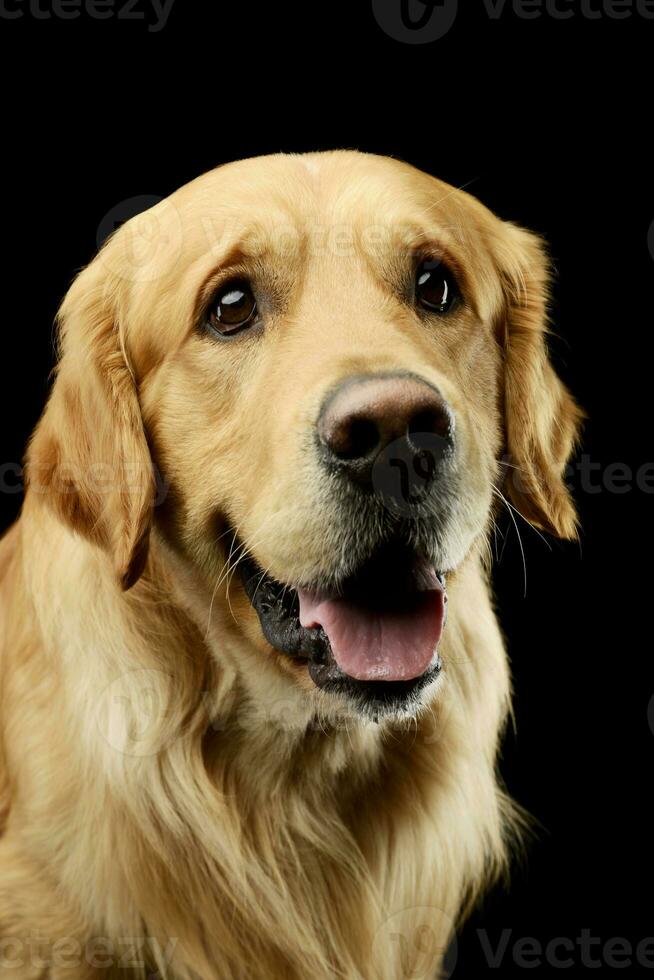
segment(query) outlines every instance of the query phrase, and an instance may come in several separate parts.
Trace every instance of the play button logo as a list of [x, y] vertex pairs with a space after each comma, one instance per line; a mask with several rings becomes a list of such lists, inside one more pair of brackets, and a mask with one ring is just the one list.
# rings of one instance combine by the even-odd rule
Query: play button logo
[[415, 44], [431, 43], [443, 37], [453, 25], [458, 11], [458, 0], [372, 0], [373, 13], [381, 28], [393, 39], [404, 43]]

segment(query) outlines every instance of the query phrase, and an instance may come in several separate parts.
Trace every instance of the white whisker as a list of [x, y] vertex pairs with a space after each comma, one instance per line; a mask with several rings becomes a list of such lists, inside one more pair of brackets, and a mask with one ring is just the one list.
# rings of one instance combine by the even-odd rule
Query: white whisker
[[527, 590], [527, 583], [526, 560], [523, 544], [518, 525], [514, 515], [511, 506], [499, 489], [492, 484], [493, 490], [496, 494], [507, 506], [508, 511], [510, 515], [517, 533], [519, 545], [522, 557], [524, 584], [524, 595], [526, 598]]

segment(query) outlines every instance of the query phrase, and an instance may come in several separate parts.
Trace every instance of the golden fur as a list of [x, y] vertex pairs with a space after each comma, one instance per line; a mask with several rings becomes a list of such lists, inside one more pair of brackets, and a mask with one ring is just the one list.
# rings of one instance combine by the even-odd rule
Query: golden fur
[[[575, 515], [562, 478], [579, 413], [549, 364], [545, 344], [548, 270], [541, 244], [533, 235], [498, 219], [468, 195], [396, 161], [350, 152], [302, 156], [275, 156], [228, 165], [199, 178], [118, 231], [72, 285], [60, 313], [60, 355], [53, 391], [28, 451], [28, 491], [21, 518], [0, 543], [0, 958], [18, 980], [79, 980], [105, 974], [212, 980], [386, 980], [437, 976], [441, 954], [470, 902], [503, 865], [514, 813], [495, 780], [496, 755], [511, 696], [508, 667], [487, 584], [487, 539], [500, 489], [533, 524], [563, 538], [575, 535]], [[312, 685], [304, 670], [265, 643], [255, 613], [226, 568], [216, 511], [228, 517], [264, 568], [285, 581], [306, 581], [348, 550], [330, 500], [305, 452], [307, 433], [327, 389], [350, 372], [399, 369], [415, 372], [439, 387], [453, 406], [468, 465], [459, 509], [447, 540], [449, 617], [441, 647], [444, 669], [436, 694], [409, 719], [367, 720]], [[203, 298], [228, 274], [261, 275], [278, 302], [268, 330], [256, 344], [220, 346], [199, 335], [196, 316]], [[392, 290], [401, 256], [434, 242], [465, 282], [467, 306], [438, 330], [421, 323]]]

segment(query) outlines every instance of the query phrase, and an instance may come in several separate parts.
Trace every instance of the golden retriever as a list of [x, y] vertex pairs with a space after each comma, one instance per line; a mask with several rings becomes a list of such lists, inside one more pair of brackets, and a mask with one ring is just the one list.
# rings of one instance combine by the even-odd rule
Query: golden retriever
[[51, 396], [28, 449], [24, 511], [0, 544], [0, 965], [19, 980], [136, 976], [214, 980], [391, 980], [440, 976], [444, 952], [469, 904], [502, 867], [516, 814], [495, 780], [496, 753], [510, 698], [509, 670], [488, 587], [489, 535], [502, 494], [534, 525], [566, 539], [575, 535], [575, 513], [562, 477], [581, 414], [551, 367], [546, 353], [548, 262], [537, 237], [499, 219], [473, 198], [396, 160], [344, 151], [304, 155], [278, 155], [229, 164], [199, 178], [118, 230], [71, 286], [60, 311], [59, 358]]

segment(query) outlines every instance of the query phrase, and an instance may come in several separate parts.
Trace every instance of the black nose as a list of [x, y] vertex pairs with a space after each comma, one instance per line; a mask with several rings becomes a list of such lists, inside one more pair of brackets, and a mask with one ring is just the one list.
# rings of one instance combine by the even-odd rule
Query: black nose
[[342, 383], [325, 401], [318, 420], [318, 434], [328, 463], [362, 485], [373, 485], [383, 493], [388, 493], [395, 483], [401, 497], [419, 494], [429, 486], [438, 472], [440, 463], [452, 453], [454, 424], [452, 413], [439, 391], [420, 378], [406, 374], [379, 374], [351, 377]]

